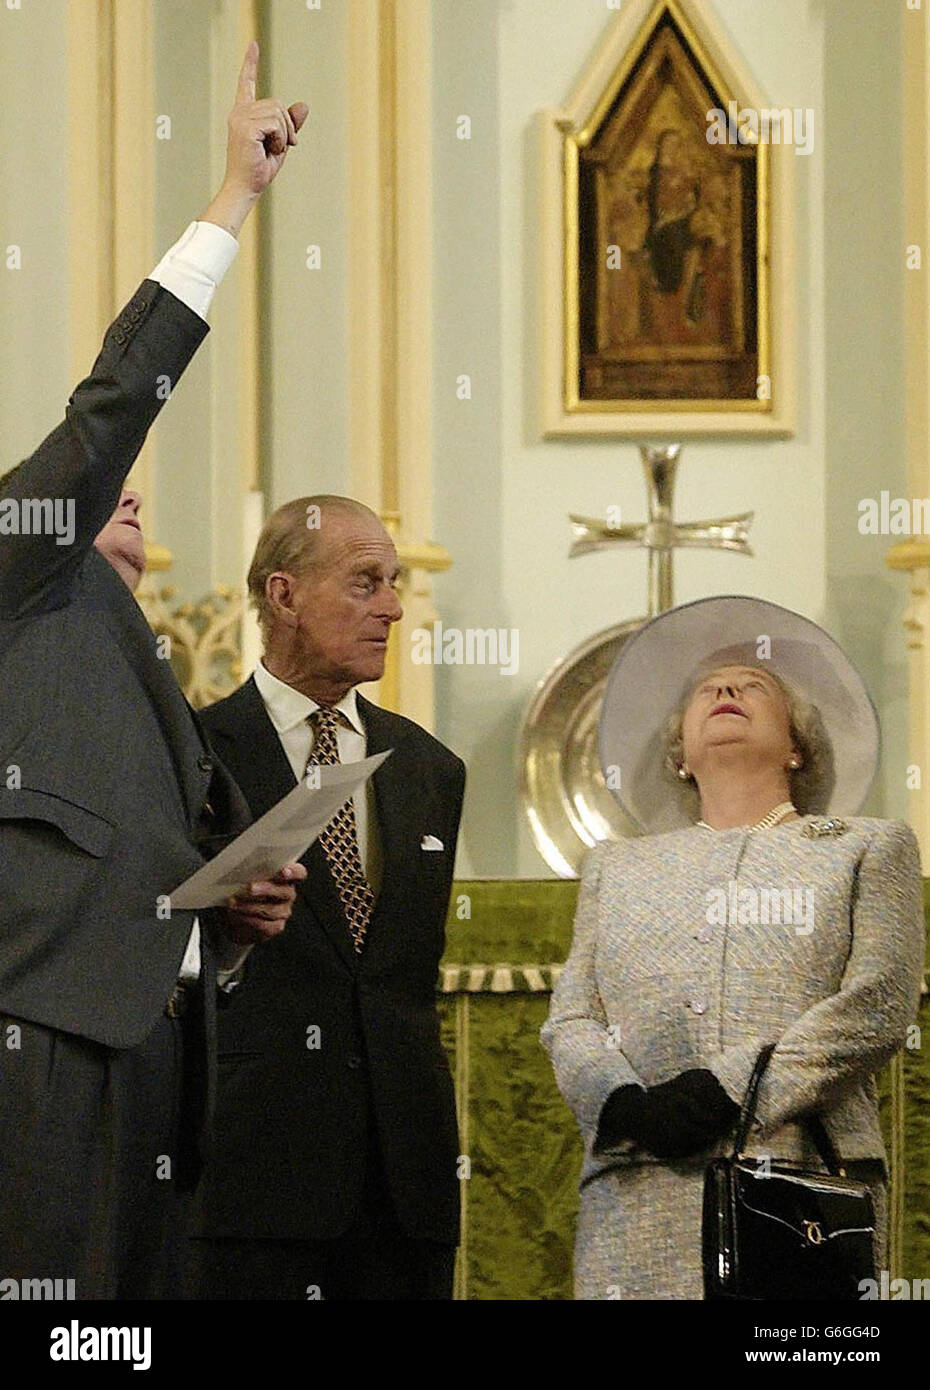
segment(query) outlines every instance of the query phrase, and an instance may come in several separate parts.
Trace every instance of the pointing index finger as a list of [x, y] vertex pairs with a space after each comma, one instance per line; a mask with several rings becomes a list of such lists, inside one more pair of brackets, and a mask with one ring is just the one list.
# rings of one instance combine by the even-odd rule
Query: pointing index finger
[[252, 39], [247, 48], [243, 64], [239, 76], [237, 92], [237, 104], [254, 102], [256, 95], [256, 83], [259, 53], [258, 43]]

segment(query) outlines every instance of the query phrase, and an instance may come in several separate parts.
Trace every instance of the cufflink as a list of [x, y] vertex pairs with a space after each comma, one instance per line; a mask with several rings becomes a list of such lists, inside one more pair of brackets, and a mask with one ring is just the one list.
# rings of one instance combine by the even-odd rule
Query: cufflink
[[442, 851], [444, 848], [443, 842], [433, 835], [427, 834], [422, 838], [420, 848], [424, 851]]

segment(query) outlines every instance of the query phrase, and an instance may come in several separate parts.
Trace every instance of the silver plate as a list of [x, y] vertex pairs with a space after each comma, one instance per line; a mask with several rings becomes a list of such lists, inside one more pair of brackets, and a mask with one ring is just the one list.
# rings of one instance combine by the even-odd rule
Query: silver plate
[[627, 639], [650, 619], [644, 617], [629, 620], [594, 635], [559, 661], [540, 682], [523, 718], [518, 757], [522, 801], [538, 850], [551, 869], [562, 878], [577, 877], [586, 851], [602, 840], [636, 836], [642, 832], [623, 811], [605, 784], [598, 753], [598, 723], [607, 679], [614, 662]]

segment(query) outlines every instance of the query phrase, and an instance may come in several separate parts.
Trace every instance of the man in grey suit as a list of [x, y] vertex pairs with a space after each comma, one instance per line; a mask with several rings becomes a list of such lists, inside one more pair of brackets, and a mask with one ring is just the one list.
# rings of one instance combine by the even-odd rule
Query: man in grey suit
[[[247, 807], [229, 775], [214, 758], [133, 595], [144, 565], [138, 494], [123, 489], [125, 478], [160, 408], [207, 332], [205, 316], [213, 291], [236, 253], [236, 236], [251, 207], [278, 172], [308, 111], [254, 98], [258, 47], [248, 48], [229, 125], [226, 176], [218, 195], [139, 289], [108, 331], [91, 375], [75, 389], [62, 424], [0, 484], [0, 1037], [0, 1277], [74, 1279], [76, 1297], [161, 1297], [178, 1293], [189, 1194], [199, 1172], [197, 1141], [212, 1099], [210, 1052], [217, 967], [233, 970], [250, 944], [277, 935], [288, 918], [301, 865], [287, 866], [272, 884], [253, 884], [227, 908], [198, 914], [171, 910], [166, 898], [210, 854], [211, 839], [231, 835], [249, 822]], [[42, 522], [71, 515], [74, 535], [64, 537]]]

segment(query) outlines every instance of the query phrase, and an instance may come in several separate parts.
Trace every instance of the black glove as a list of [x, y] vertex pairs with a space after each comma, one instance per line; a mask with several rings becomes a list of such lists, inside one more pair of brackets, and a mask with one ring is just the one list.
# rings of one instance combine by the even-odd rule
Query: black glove
[[708, 1069], [691, 1069], [666, 1082], [647, 1089], [628, 1117], [629, 1134], [637, 1144], [661, 1159], [684, 1158], [708, 1149], [736, 1122], [740, 1109]]
[[642, 1105], [648, 1092], [642, 1086], [631, 1084], [617, 1089], [609, 1095], [600, 1113], [597, 1132], [592, 1151], [598, 1154], [615, 1147], [623, 1139], [633, 1138], [635, 1130], [638, 1126]]

